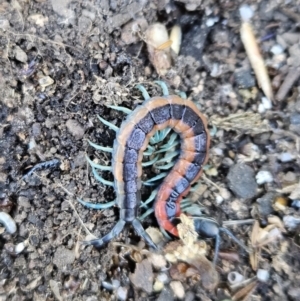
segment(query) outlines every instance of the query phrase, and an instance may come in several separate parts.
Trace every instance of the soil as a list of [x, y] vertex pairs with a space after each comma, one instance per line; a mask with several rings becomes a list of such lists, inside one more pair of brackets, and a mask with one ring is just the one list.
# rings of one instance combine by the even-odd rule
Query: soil
[[[93, 1], [45, 0], [29, 1], [1, 1], [0, 8], [1, 94], [0, 161], [0, 210], [8, 212], [17, 224], [17, 232], [12, 235], [3, 230], [0, 239], [0, 300], [175, 300], [180, 297], [184, 300], [300, 300], [299, 280], [300, 258], [299, 226], [300, 222], [299, 203], [299, 150], [300, 120], [299, 76], [289, 80], [291, 70], [299, 73], [299, 47], [300, 1], [248, 1], [255, 13], [251, 22], [270, 77], [275, 98], [264, 106], [263, 93], [252, 70], [240, 36], [241, 21], [239, 11], [242, 1], [185, 0], [141, 1], [97, 0]], [[277, 216], [283, 224], [274, 226], [280, 233], [260, 248], [257, 270], [267, 271], [268, 277], [264, 280], [255, 278], [257, 274], [246, 253], [231, 240], [223, 235], [220, 258], [216, 266], [221, 280], [214, 290], [205, 290], [197, 277], [181, 277], [179, 285], [172, 273], [164, 272], [169, 276], [162, 291], [140, 288], [133, 284], [133, 276], [138, 260], [128, 256], [127, 248], [110, 243], [100, 250], [79, 243], [90, 237], [89, 232], [98, 237], [105, 235], [118, 220], [119, 213], [116, 207], [98, 211], [86, 208], [76, 201], [76, 197], [94, 203], [114, 201], [114, 188], [97, 182], [87, 164], [85, 154], [97, 159], [101, 165], [110, 165], [111, 154], [93, 150], [88, 143], [88, 139], [103, 146], [112, 147], [116, 132], [99, 122], [97, 114], [119, 127], [126, 114], [110, 108], [111, 105], [133, 108], [143, 102], [141, 92], [134, 87], [138, 84], [143, 84], [151, 96], [161, 95], [161, 90], [153, 81], [164, 80], [171, 92], [182, 91], [197, 104], [207, 117], [212, 136], [210, 157], [202, 184], [202, 192], [198, 199], [206, 208], [207, 213], [220, 221], [252, 220], [250, 224], [233, 225], [229, 228], [243, 242], [253, 246], [253, 220], [258, 220], [262, 229], [269, 231], [270, 216]], [[152, 65], [143, 36], [147, 26], [160, 21], [169, 30], [176, 24], [182, 28], [183, 39], [179, 56], [173, 55], [171, 68], [163, 75]], [[234, 287], [227, 281], [229, 272], [237, 272], [256, 284], [247, 292], [247, 283]], [[129, 226], [115, 241], [137, 246], [140, 239]], [[37, 171], [25, 179], [21, 179], [35, 164], [57, 158], [62, 164]], [[240, 170], [250, 169], [249, 180], [237, 181], [234, 174], [237, 163]], [[158, 227], [153, 213], [142, 222], [144, 227]], [[212, 261], [214, 241], [209, 240], [207, 257]], [[143, 175], [143, 179], [153, 176], [157, 171], [147, 167]], [[262, 179], [257, 176], [260, 171], [268, 171], [269, 180]], [[151, 189], [144, 186], [142, 192], [143, 198], [148, 196]], [[114, 180], [110, 172], [104, 172], [103, 177], [110, 181]], [[175, 289], [182, 284], [184, 296]], [[154, 270], [153, 282], [161, 271]], [[25, 248], [19, 251], [18, 244], [24, 244]]]

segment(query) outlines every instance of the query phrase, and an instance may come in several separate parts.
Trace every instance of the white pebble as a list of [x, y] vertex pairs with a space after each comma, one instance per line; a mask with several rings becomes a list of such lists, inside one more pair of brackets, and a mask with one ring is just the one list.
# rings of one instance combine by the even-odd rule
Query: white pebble
[[157, 280], [162, 281], [160, 282], [164, 283], [168, 282], [169, 278], [167, 274], [163, 273], [161, 273], [157, 276]]
[[181, 282], [179, 281], [172, 281], [170, 284], [171, 289], [172, 289], [174, 294], [176, 298], [181, 299], [183, 299], [185, 295], [184, 287], [183, 286]]
[[243, 21], [248, 21], [252, 18], [254, 13], [252, 9], [249, 5], [242, 5], [239, 9], [240, 14]]
[[269, 272], [267, 270], [259, 269], [258, 268], [257, 275], [257, 279], [262, 282], [267, 282], [269, 279]]
[[244, 276], [241, 274], [237, 272], [230, 272], [227, 277], [227, 279], [231, 286], [232, 285], [238, 284], [240, 283], [244, 280]]
[[264, 106], [266, 110], [271, 109], [272, 107], [272, 103], [268, 98], [264, 97], [263, 96], [261, 100], [262, 102], [262, 103]]
[[120, 281], [115, 279], [111, 281], [113, 282], [112, 283], [113, 289], [115, 289], [119, 288], [120, 284]]
[[24, 242], [22, 242], [18, 244], [15, 246], [15, 252], [16, 254], [20, 254], [25, 248], [26, 246]]
[[283, 217], [284, 226], [289, 229], [292, 230], [296, 228], [300, 223], [300, 218], [296, 218], [290, 215], [287, 215]]
[[54, 82], [54, 80], [49, 76], [43, 76], [45, 77], [41, 77], [38, 81], [40, 86], [42, 87], [46, 87], [53, 84]]
[[283, 49], [281, 45], [277, 44], [275, 44], [270, 50], [270, 52], [274, 54], [275, 55], [277, 55], [283, 53], [284, 50]]
[[17, 229], [15, 221], [14, 221], [10, 215], [5, 212], [0, 212], [0, 223], [5, 226], [6, 232], [10, 233], [11, 234], [15, 233]]
[[156, 280], [153, 286], [153, 290], [156, 292], [158, 292], [162, 291], [164, 287], [164, 283], [158, 280]]
[[29, 142], [28, 149], [31, 150], [35, 148], [37, 144], [36, 143], [35, 139], [32, 137]]
[[127, 288], [123, 287], [119, 287], [117, 290], [117, 296], [118, 300], [124, 301], [127, 300], [128, 290]]
[[211, 27], [216, 23], [219, 21], [219, 17], [211, 17], [206, 20], [206, 25], [207, 27]]
[[265, 112], [266, 110], [263, 104], [261, 102], [258, 106], [258, 112], [261, 114]]
[[283, 152], [285, 153], [281, 153], [279, 156], [279, 160], [284, 163], [289, 162], [294, 160], [294, 156], [291, 153], [287, 152]]
[[224, 156], [224, 152], [223, 149], [216, 147], [212, 149], [212, 151], [215, 155], [220, 156]]
[[256, 180], [257, 184], [261, 185], [262, 184], [269, 183], [273, 182], [273, 178], [272, 174], [268, 171], [261, 170], [263, 171], [259, 171], [256, 176]]
[[217, 206], [218, 205], [220, 205], [224, 200], [222, 196], [218, 194], [218, 196], [217, 194], [215, 199], [216, 201]]

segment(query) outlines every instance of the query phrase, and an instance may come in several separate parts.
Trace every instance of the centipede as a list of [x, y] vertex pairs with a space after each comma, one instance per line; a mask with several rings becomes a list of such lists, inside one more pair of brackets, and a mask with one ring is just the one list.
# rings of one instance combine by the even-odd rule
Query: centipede
[[[145, 231], [138, 218], [138, 209], [141, 203], [142, 169], [142, 163], [143, 153], [146, 149], [151, 138], [156, 132], [169, 128], [180, 136], [180, 149], [178, 158], [171, 170], [161, 183], [157, 193], [154, 205], [155, 216], [159, 225], [173, 235], [178, 236], [176, 225], [173, 221], [181, 214], [180, 202], [188, 193], [191, 187], [200, 177], [203, 169], [203, 165], [207, 162], [210, 139], [206, 118], [198, 109], [195, 103], [190, 100], [182, 98], [177, 95], [169, 95], [166, 85], [162, 82], [158, 82], [162, 87], [164, 96], [149, 97], [143, 88], [143, 94], [146, 99], [143, 104], [135, 108], [127, 117], [117, 132], [112, 151], [113, 156], [111, 169], [114, 176], [114, 186], [116, 194], [115, 204], [120, 208], [120, 219], [110, 232], [101, 238], [83, 242], [99, 248], [120, 234], [126, 224], [131, 224], [137, 233], [153, 248], [157, 248], [150, 237]], [[94, 175], [103, 182], [95, 168], [102, 168], [89, 160], [92, 166]], [[91, 145], [97, 148], [95, 144]]]

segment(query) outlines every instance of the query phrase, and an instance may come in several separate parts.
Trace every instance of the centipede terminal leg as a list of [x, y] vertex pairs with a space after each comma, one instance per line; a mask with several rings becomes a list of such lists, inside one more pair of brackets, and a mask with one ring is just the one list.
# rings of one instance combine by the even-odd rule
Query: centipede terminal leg
[[158, 249], [155, 243], [153, 242], [151, 238], [144, 229], [139, 220], [138, 219], [134, 219], [132, 222], [132, 225], [139, 236], [141, 236], [149, 246], [156, 250]]
[[92, 245], [97, 248], [101, 248], [101, 247], [109, 242], [120, 234], [124, 227], [126, 223], [124, 220], [119, 220], [118, 222], [113, 228], [110, 232], [101, 238], [88, 241], [83, 241], [82, 244], [87, 245]]

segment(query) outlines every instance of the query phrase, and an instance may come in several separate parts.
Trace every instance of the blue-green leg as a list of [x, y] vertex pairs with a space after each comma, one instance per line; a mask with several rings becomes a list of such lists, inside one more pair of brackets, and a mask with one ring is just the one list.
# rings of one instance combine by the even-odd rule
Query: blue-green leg
[[98, 210], [110, 208], [114, 206], [115, 204], [116, 206], [116, 200], [106, 203], [99, 203], [97, 204], [84, 201], [81, 199], [77, 198], [77, 201], [81, 203], [84, 206], [88, 208]]
[[160, 81], [155, 81], [155, 83], [156, 83], [162, 88], [163, 94], [164, 96], [168, 96], [169, 94], [168, 88], [166, 84], [164, 83], [166, 82]]
[[136, 88], [140, 90], [141, 91], [144, 98], [146, 100], [150, 99], [150, 97], [147, 91], [143, 85], [139, 84], [135, 86], [137, 87]]

